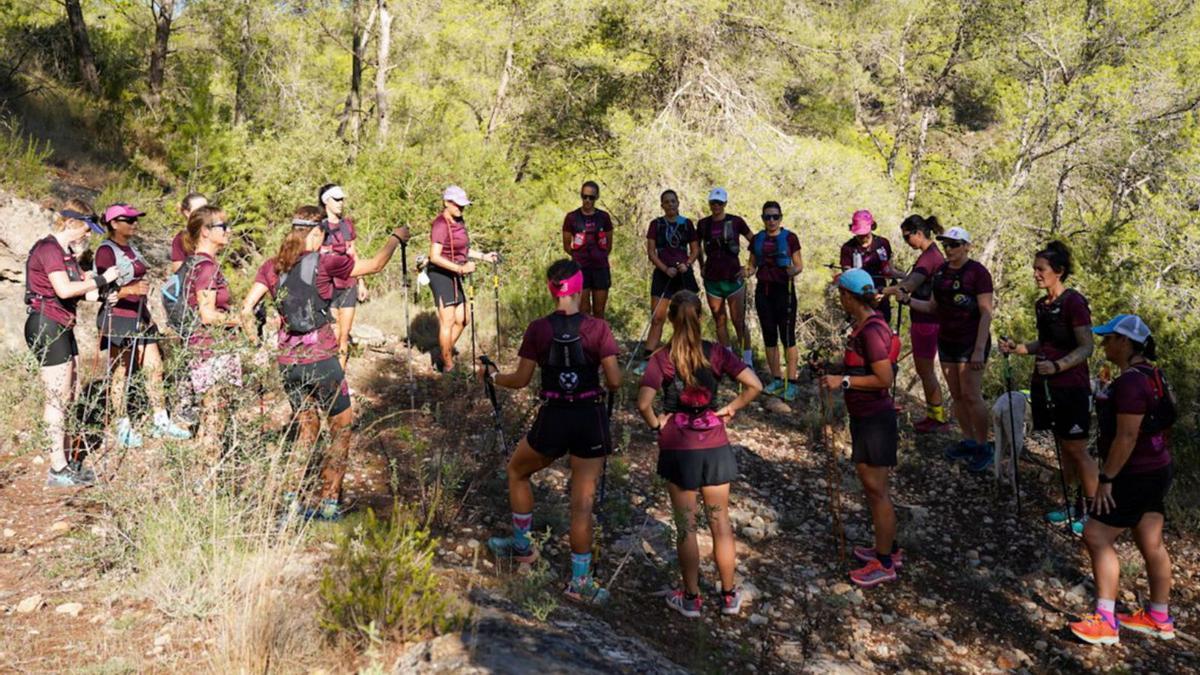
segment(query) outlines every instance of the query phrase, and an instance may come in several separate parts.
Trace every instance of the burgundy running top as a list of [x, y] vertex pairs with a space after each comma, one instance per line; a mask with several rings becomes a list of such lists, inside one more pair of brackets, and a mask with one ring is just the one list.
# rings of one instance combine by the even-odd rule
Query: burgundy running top
[[577, 209], [565, 215], [561, 231], [581, 239], [578, 246], [573, 245], [571, 254], [574, 261], [583, 269], [609, 269], [609, 251], [613, 226], [610, 215], [605, 211], [597, 209], [590, 215], [583, 214], [581, 209]]
[[[945, 259], [937, 244], [933, 243], [919, 255], [911, 271], [924, 276], [924, 282], [912, 293], [912, 297], [920, 300], [927, 300], [931, 298], [932, 279], [937, 270], [945, 263]], [[910, 308], [910, 317], [912, 322], [926, 324], [939, 322], [936, 314]]]
[[[338, 339], [331, 322], [310, 333], [299, 335], [290, 333], [281, 325], [277, 338], [278, 353], [277, 362], [281, 365], [299, 365], [315, 363], [338, 356]], [[338, 281], [353, 280], [350, 275], [354, 266], [354, 260], [347, 256], [332, 254], [320, 254], [314, 284], [320, 297], [326, 300], [332, 299]], [[275, 299], [279, 284], [279, 277], [275, 269], [274, 258], [261, 264], [254, 281], [266, 286], [271, 296]]]
[[[1059, 331], [1073, 334], [1074, 328], [1085, 327], [1090, 330], [1092, 320], [1089, 306], [1085, 297], [1077, 291], [1069, 289], [1052, 303], [1046, 296], [1039, 297], [1035, 305], [1035, 311], [1039, 319], [1039, 324], [1056, 325]], [[1069, 388], [1090, 389], [1091, 385], [1090, 373], [1086, 361], [1048, 377], [1050, 386], [1057, 388]], [[1066, 344], [1056, 344], [1051, 335], [1044, 335], [1039, 329], [1039, 350], [1036, 356], [1040, 359], [1056, 360], [1065, 356], [1073, 349], [1074, 339], [1069, 340]], [[1032, 378], [1033, 386], [1040, 386], [1044, 377], [1034, 371]]]
[[[776, 262], [777, 237], [766, 234], [762, 246], [762, 259], [757, 261], [756, 278], [769, 293], [770, 286], [786, 285], [789, 280], [787, 269], [779, 266]], [[797, 235], [789, 230], [786, 238], [789, 262], [795, 253], [801, 250], [801, 245]]]
[[[703, 450], [722, 447], [729, 443], [724, 425], [720, 418], [714, 418], [718, 421], [712, 428], [701, 430], [681, 426], [670, 421], [664, 424], [658, 435], [658, 445], [661, 450]], [[640, 383], [641, 387], [650, 387], [660, 392], [664, 386], [672, 385], [675, 375], [675, 368], [670, 355], [670, 346], [657, 350], [650, 358]], [[725, 375], [734, 380], [746, 367], [745, 363], [731, 352], [728, 348], [718, 344], [713, 344], [708, 352], [713, 374], [718, 378]]]
[[[325, 230], [326, 234], [321, 250], [322, 254], [333, 254], [351, 259], [351, 268], [354, 260], [348, 256], [349, 243], [357, 239], [356, 230], [353, 222], [349, 217], [344, 217], [336, 224], [332, 224], [326, 219], [322, 220], [322, 226]], [[352, 287], [358, 282], [353, 278], [335, 280], [335, 288], [340, 289]]]
[[[603, 358], [619, 355], [619, 348], [609, 325], [606, 321], [586, 315], [579, 327], [579, 333], [584, 351], [597, 365]], [[530, 323], [525, 332], [517, 355], [535, 362], [540, 366], [547, 362], [554, 339], [554, 330], [548, 317], [541, 317]]]
[[184, 240], [186, 233], [186, 228], [177, 232], [172, 239], [170, 257], [170, 261], [174, 263], [181, 263], [185, 261], [188, 255], [184, 247]]
[[[1098, 415], [1112, 415], [1127, 414], [1144, 415], [1152, 410], [1158, 403], [1158, 397], [1149, 375], [1150, 367], [1144, 365], [1137, 368], [1129, 368], [1116, 378], [1109, 387], [1096, 394]], [[1168, 432], [1149, 434], [1140, 431], [1136, 443], [1120, 473], [1146, 473], [1169, 465], [1173, 461], [1169, 449]], [[1099, 424], [1101, 433], [1097, 443], [1102, 457], [1106, 457], [1115, 438], [1108, 437], [1107, 429], [1115, 430], [1115, 419], [1111, 418], [1112, 424]]]
[[185, 282], [188, 292], [188, 306], [197, 313], [197, 325], [190, 335], [188, 342], [189, 346], [198, 349], [199, 356], [206, 358], [212, 355], [212, 347], [216, 345], [219, 339], [223, 339], [231, 329], [224, 326], [213, 326], [200, 324], [198, 316], [199, 296], [200, 291], [215, 291], [215, 310], [228, 312], [231, 305], [231, 293], [229, 285], [212, 256], [206, 253], [195, 253], [196, 260], [189, 271], [188, 278]]
[[[101, 245], [95, 253], [94, 262], [96, 272], [101, 273], [117, 264], [116, 258], [110, 245], [117, 247], [126, 258], [133, 262], [134, 277], [130, 284], [138, 282], [145, 277], [147, 270], [146, 262], [137, 256], [131, 246], [119, 244], [112, 240], [107, 240], [109, 245]], [[145, 321], [150, 321], [150, 312], [146, 299], [146, 295], [129, 295], [118, 300], [112, 308], [112, 316], [126, 318], [139, 318], [139, 306], [141, 309], [141, 318]]]
[[[447, 218], [444, 213], [439, 215], [431, 222], [431, 243], [442, 244], [442, 256], [454, 263], [460, 265], [467, 263], [470, 244], [470, 240], [465, 223]], [[445, 270], [455, 275], [456, 273], [449, 270]]]
[[68, 251], [63, 249], [56, 238], [49, 235], [38, 241], [31, 247], [26, 267], [26, 296], [25, 301], [32, 311], [40, 312], [46, 317], [67, 328], [73, 327], [76, 317], [76, 308], [79, 298], [64, 299], [58, 298], [50, 281], [50, 274], [54, 272], [66, 272], [70, 281], [79, 281], [83, 279], [83, 273], [76, 258]]
[[[856, 354], [866, 366], [867, 372], [871, 372], [870, 364], [880, 361], [888, 361], [893, 337], [891, 329], [882, 318], [882, 314], [876, 311], [875, 315], [880, 321], [869, 321], [852, 333], [848, 339], [844, 364], [850, 366], [850, 353]], [[869, 390], [845, 389], [844, 396], [847, 411], [850, 416], [859, 418], [872, 416], [889, 410], [894, 404], [888, 389]]]
[[939, 325], [939, 342], [956, 345], [975, 345], [980, 318], [977, 296], [994, 292], [993, 282], [989, 271], [976, 260], [968, 260], [960, 269], [953, 269], [948, 262], [943, 264], [935, 274], [932, 286], [933, 296], [936, 300]]
[[843, 244], [840, 250], [840, 267], [845, 268], [860, 268], [870, 273], [877, 289], [883, 288], [887, 280], [885, 273], [890, 270], [893, 257], [892, 247], [887, 239], [878, 235], [873, 235], [869, 244], [865, 247], [860, 244], [857, 237], [853, 237]]
[[[671, 266], [687, 262], [690, 256], [689, 244], [697, 239], [695, 226], [691, 220], [681, 216], [676, 216], [674, 228], [669, 225], [664, 215], [652, 220], [647, 231], [646, 238], [655, 242], [659, 259], [667, 266]], [[665, 231], [663, 239], [664, 246], [658, 248], [658, 241], [660, 230], [660, 224]]]
[[707, 281], [735, 281], [741, 268], [739, 255], [730, 251], [718, 242], [724, 239], [725, 223], [729, 220], [733, 238], [741, 245], [742, 239], [751, 240], [753, 233], [742, 217], [726, 213], [722, 221], [714, 221], [711, 215], [703, 218], [697, 223], [697, 232], [702, 244], [704, 259], [702, 270], [702, 278]]

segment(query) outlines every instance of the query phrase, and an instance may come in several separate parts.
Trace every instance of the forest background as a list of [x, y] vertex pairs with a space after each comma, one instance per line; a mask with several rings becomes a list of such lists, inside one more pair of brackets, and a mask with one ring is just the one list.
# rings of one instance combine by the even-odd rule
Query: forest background
[[[505, 254], [503, 308], [509, 334], [546, 307], [536, 281], [547, 263], [561, 255], [561, 215], [576, 206], [579, 182], [595, 178], [617, 227], [611, 317], [620, 335], [635, 336], [644, 322], [649, 271], [642, 241], [662, 189], [677, 189], [688, 217], [704, 216], [706, 190], [717, 184], [730, 189], [730, 209], [755, 226], [763, 200], [778, 199], [805, 249], [800, 311], [814, 314], [826, 305], [822, 289], [853, 209], [870, 208], [906, 266], [912, 258], [897, 234], [906, 213], [935, 214], [945, 226], [966, 226], [998, 285], [997, 335], [1033, 337], [1031, 255], [1050, 238], [1066, 240], [1080, 263], [1073, 283], [1087, 295], [1097, 321], [1119, 312], [1139, 312], [1155, 330], [1161, 353], [1194, 429], [1200, 360], [1200, 220], [1200, 78], [1200, 11], [1191, 0], [1026, 0], [839, 2], [741, 0], [304, 1], [232, 0], [0, 0], [0, 179], [9, 189], [37, 199], [48, 195], [54, 172], [92, 172], [103, 187], [98, 203], [123, 200], [150, 210], [149, 226], [163, 237], [177, 227], [176, 202], [187, 190], [200, 190], [234, 216], [239, 237], [231, 259], [244, 275], [275, 248], [294, 206], [313, 202], [317, 185], [341, 182], [368, 251], [395, 223], [411, 223], [420, 241], [448, 183], [462, 184], [475, 202], [467, 218], [477, 244]], [[372, 284], [384, 291], [400, 285], [397, 267]], [[1182, 453], [1195, 456], [1195, 445], [1178, 433]]]

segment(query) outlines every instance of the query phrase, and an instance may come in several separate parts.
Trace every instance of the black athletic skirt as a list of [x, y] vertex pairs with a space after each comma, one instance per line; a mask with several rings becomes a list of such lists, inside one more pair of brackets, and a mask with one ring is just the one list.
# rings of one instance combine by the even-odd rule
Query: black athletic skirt
[[872, 467], [894, 467], [897, 463], [898, 430], [897, 421], [897, 414], [894, 407], [876, 414], [863, 417], [850, 416], [849, 426], [852, 442], [852, 462], [856, 464], [865, 464]]
[[594, 402], [585, 402], [570, 404], [543, 403], [539, 409], [535, 420], [526, 437], [527, 442], [535, 451], [544, 456], [558, 458], [567, 454], [586, 459], [602, 458], [612, 452], [609, 421], [603, 397]]
[[295, 412], [313, 409], [333, 417], [352, 407], [343, 370], [337, 358], [332, 357], [315, 363], [281, 366], [285, 390]]
[[40, 365], [45, 367], [61, 365], [78, 355], [78, 348], [72, 328], [65, 327], [37, 311], [28, 314], [24, 329], [24, 335], [27, 345], [34, 354]]
[[738, 469], [736, 457], [731, 446], [727, 444], [716, 448], [696, 450], [668, 450], [660, 449], [657, 465], [657, 474], [683, 490], [697, 490], [702, 487], [720, 485], [733, 482], [738, 477]]
[[121, 348], [132, 345], [135, 340], [139, 346], [158, 342], [163, 337], [155, 324], [146, 318], [115, 316], [109, 318], [103, 313], [99, 313], [97, 321], [100, 334], [100, 343], [101, 349], [108, 349], [112, 347]]

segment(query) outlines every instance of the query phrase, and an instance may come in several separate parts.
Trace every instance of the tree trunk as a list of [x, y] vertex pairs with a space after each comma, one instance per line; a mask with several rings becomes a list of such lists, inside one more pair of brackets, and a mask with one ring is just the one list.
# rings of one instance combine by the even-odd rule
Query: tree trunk
[[511, 39], [506, 49], [504, 64], [493, 107], [489, 119], [485, 138], [490, 138], [500, 122], [500, 113], [505, 100], [513, 66], [514, 52], [514, 45]]
[[66, 12], [73, 46], [84, 87], [92, 96], [99, 96], [101, 92], [99, 78], [84, 19], [80, 0], [66, 0]]
[[252, 5], [248, 2], [243, 2], [239, 39], [241, 44], [241, 48], [236, 70], [235, 101], [233, 116], [233, 126], [239, 126], [246, 120], [247, 114], [246, 110], [247, 106], [248, 71], [252, 55], [252, 42], [251, 21]]
[[378, 124], [378, 132], [377, 143], [383, 145], [388, 135], [390, 126], [389, 107], [387, 88], [387, 78], [390, 67], [390, 45], [392, 18], [386, 0], [377, 0], [376, 8], [379, 20], [379, 31], [377, 49], [377, 60], [375, 78], [375, 87], [376, 109]]
[[151, 6], [155, 20], [155, 32], [154, 43], [151, 51], [148, 78], [149, 97], [151, 102], [155, 104], [159, 101], [162, 91], [174, 10], [175, 0], [151, 0]]
[[353, 0], [351, 8], [352, 26], [352, 65], [350, 86], [337, 132], [339, 137], [353, 146], [357, 147], [361, 127], [362, 99], [361, 94], [366, 45], [369, 40], [369, 33], [376, 14], [376, 9], [373, 5], [366, 23], [360, 23], [361, 7], [361, 0]]
[[915, 201], [920, 172], [924, 157], [929, 126], [936, 115], [936, 109], [931, 105], [924, 108], [920, 121], [916, 146], [912, 154], [910, 171], [905, 206], [905, 213], [910, 212]]

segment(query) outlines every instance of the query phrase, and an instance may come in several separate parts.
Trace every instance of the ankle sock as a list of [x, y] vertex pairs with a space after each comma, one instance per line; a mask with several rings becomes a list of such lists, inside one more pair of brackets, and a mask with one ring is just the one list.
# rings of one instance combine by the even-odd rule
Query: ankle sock
[[529, 549], [531, 544], [529, 534], [532, 524], [532, 513], [523, 513], [512, 513], [513, 537], [514, 543], [516, 548], [523, 551]]
[[885, 569], [891, 569], [893, 565], [892, 554], [885, 554], [876, 552], [876, 556], [878, 560]]
[[927, 417], [939, 423], [944, 423], [947, 421], [945, 409], [942, 405], [932, 405], [927, 407]]
[[589, 576], [592, 559], [592, 552], [586, 553], [572, 553], [571, 558], [571, 568], [572, 580], [574, 580]]
[[1115, 599], [1106, 599], [1098, 598], [1096, 602], [1096, 613], [1107, 621], [1111, 627], [1117, 628], [1117, 620], [1115, 614]]
[[900, 551], [900, 547], [898, 543], [894, 539], [891, 549], [891, 555], [896, 555]]
[[1169, 610], [1169, 605], [1166, 603], [1155, 603], [1151, 602], [1146, 605], [1146, 609], [1150, 617], [1155, 621], [1161, 623], [1165, 623], [1170, 621]]
[[684, 596], [685, 600], [689, 601], [693, 601], [699, 598], [699, 593], [695, 593], [695, 594], [685, 591]]

